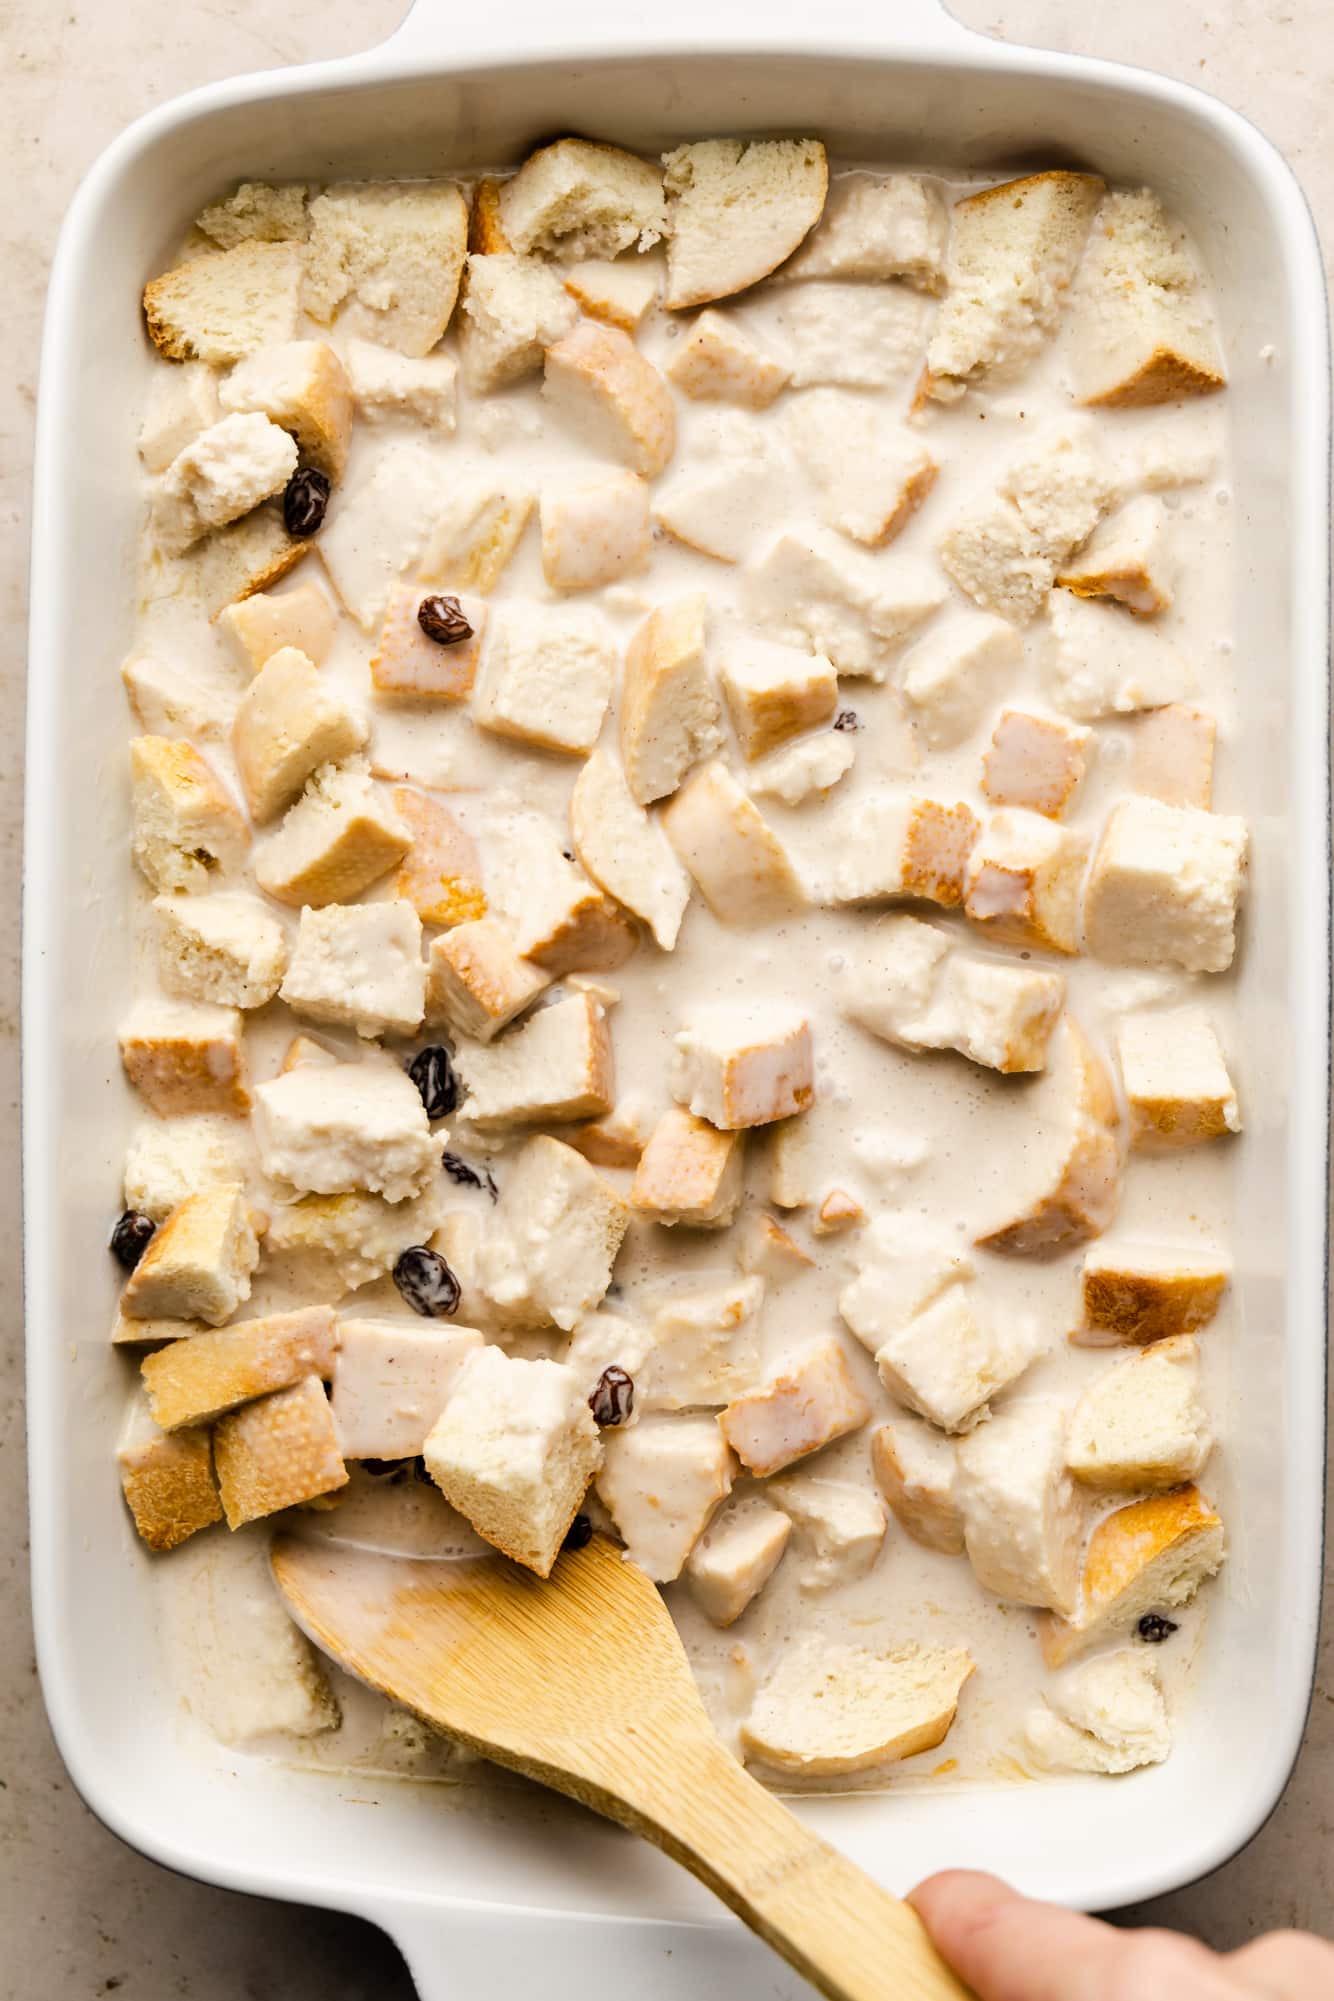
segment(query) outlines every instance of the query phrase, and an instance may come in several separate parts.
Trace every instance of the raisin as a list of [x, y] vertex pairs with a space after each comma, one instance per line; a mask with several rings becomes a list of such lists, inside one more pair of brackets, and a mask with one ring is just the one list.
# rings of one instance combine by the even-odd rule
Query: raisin
[[581, 1513], [575, 1513], [561, 1547], [566, 1550], [576, 1550], [584, 1547], [590, 1542], [592, 1535], [592, 1522], [588, 1515]]
[[442, 1165], [449, 1178], [458, 1185], [484, 1188], [494, 1202], [498, 1196], [498, 1187], [490, 1170], [485, 1168], [477, 1170], [459, 1156], [446, 1150], [442, 1156]]
[[859, 730], [861, 726], [859, 717], [856, 711], [850, 709], [839, 712], [835, 718], [832, 726], [834, 730], [844, 732], [854, 732]]
[[114, 1227], [109, 1240], [109, 1246], [114, 1256], [125, 1270], [131, 1271], [136, 1268], [156, 1233], [156, 1225], [146, 1216], [128, 1209], [120, 1217]]
[[1159, 1614], [1151, 1613], [1143, 1616], [1138, 1622], [1137, 1631], [1140, 1638], [1149, 1644], [1160, 1644], [1178, 1630], [1178, 1624]]
[[315, 534], [323, 524], [331, 492], [331, 483], [327, 476], [311, 467], [299, 467], [288, 482], [283, 494], [283, 513], [286, 530], [292, 537], [306, 538]]
[[428, 1118], [433, 1121], [439, 1120], [455, 1109], [458, 1101], [458, 1087], [448, 1051], [443, 1046], [433, 1045], [420, 1050], [407, 1065], [408, 1073], [420, 1093]]
[[461, 1294], [459, 1282], [442, 1256], [425, 1246], [418, 1245], [408, 1248], [400, 1254], [393, 1268], [393, 1279], [401, 1295], [413, 1311], [424, 1317], [449, 1317], [458, 1310]]
[[472, 638], [474, 629], [462, 609], [459, 599], [451, 595], [433, 595], [423, 598], [419, 605], [417, 616], [419, 626], [428, 638], [442, 646], [457, 644]]
[[363, 1469], [368, 1475], [376, 1479], [382, 1479], [391, 1485], [398, 1485], [408, 1478], [412, 1470], [412, 1462], [407, 1460], [389, 1460], [373, 1458], [366, 1458], [360, 1462]]
[[603, 1371], [588, 1400], [596, 1423], [603, 1428], [621, 1425], [627, 1421], [632, 1414], [634, 1399], [634, 1384], [629, 1374], [619, 1365], [611, 1365]]

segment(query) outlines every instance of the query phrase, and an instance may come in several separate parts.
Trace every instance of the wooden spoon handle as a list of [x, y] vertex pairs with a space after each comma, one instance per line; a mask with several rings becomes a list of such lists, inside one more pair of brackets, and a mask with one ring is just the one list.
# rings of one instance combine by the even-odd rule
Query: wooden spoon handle
[[693, 1872], [830, 2001], [971, 2001], [970, 1992], [940, 1958], [916, 1913], [817, 1836], [740, 1766], [716, 1739], [703, 1737], [675, 1748], [684, 1754], [670, 1777], [660, 1768], [642, 1796], [612, 1811]]

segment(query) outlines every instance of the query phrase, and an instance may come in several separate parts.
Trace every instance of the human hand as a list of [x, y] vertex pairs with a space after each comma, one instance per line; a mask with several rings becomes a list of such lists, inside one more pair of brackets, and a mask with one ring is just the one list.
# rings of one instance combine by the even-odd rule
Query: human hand
[[1334, 1946], [1296, 1930], [1270, 1933], [1231, 1953], [1219, 1955], [1187, 1937], [1162, 1929], [1121, 1930], [1101, 1921], [1022, 1897], [994, 1876], [952, 1870], [927, 1879], [909, 1897], [942, 1955], [983, 2001], [1329, 2001], [1334, 1994]]

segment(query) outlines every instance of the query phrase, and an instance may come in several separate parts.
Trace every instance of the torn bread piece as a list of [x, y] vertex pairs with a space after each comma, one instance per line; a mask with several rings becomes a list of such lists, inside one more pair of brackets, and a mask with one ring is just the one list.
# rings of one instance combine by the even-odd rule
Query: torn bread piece
[[484, 917], [488, 908], [477, 845], [445, 806], [430, 794], [405, 786], [396, 786], [392, 792], [393, 809], [412, 830], [413, 843], [402, 863], [394, 883], [395, 895], [411, 903], [423, 923], [448, 928]]
[[140, 458], [148, 473], [163, 473], [190, 443], [221, 416], [216, 372], [201, 362], [188, 362], [155, 371], [137, 441]]
[[965, 871], [964, 911], [969, 920], [998, 943], [1070, 954], [1078, 953], [1080, 940], [1080, 890], [1088, 860], [1088, 838], [1035, 813], [1006, 807], [992, 815], [971, 849]]
[[121, 1297], [121, 1311], [127, 1318], [202, 1320], [215, 1327], [225, 1322], [251, 1293], [251, 1277], [261, 1256], [254, 1215], [241, 1184], [222, 1184], [187, 1197], [159, 1227], [127, 1281]]
[[164, 1117], [193, 1113], [243, 1114], [249, 1107], [241, 1014], [239, 1010], [183, 1001], [146, 999], [137, 1002], [119, 1032], [119, 1048], [126, 1075], [152, 1112]]
[[646, 568], [649, 554], [649, 510], [647, 485], [636, 473], [621, 472], [585, 485], [544, 490], [540, 508], [543, 575], [550, 588], [571, 593], [613, 584]]
[[1198, 1342], [1188, 1334], [1162, 1340], [1114, 1364], [1093, 1382], [1074, 1407], [1067, 1442], [1067, 1465], [1079, 1484], [1099, 1491], [1164, 1489], [1192, 1481], [1201, 1473], [1212, 1449], [1213, 1436], [1201, 1389]]
[[566, 290], [587, 315], [633, 335], [658, 299], [662, 269], [656, 259], [646, 263], [591, 258], [562, 270]]
[[661, 169], [620, 147], [568, 136], [534, 151], [512, 177], [499, 184], [495, 202], [495, 218], [507, 249], [568, 259], [615, 258], [628, 249], [647, 250], [667, 232]]
[[425, 1012], [428, 1023], [448, 1025], [459, 1034], [487, 1044], [550, 985], [553, 976], [520, 956], [506, 927], [492, 916], [462, 921], [432, 941], [429, 953]]
[[498, 1042], [459, 1052], [459, 1063], [467, 1093], [459, 1114], [482, 1131], [494, 1131], [598, 1117], [611, 1111], [614, 1100], [612, 1046], [604, 1007], [588, 994], [575, 994], [541, 1009]]
[[944, 601], [946, 592], [933, 565], [898, 555], [887, 562], [847, 546], [833, 530], [817, 529], [801, 535], [785, 532], [747, 573], [743, 588], [746, 611], [780, 641], [803, 637], [812, 650], [828, 656], [839, 676], [863, 676], [875, 682], [884, 681], [899, 650]]
[[162, 739], [195, 738], [208, 742], [227, 739], [235, 712], [234, 698], [206, 687], [152, 655], [137, 651], [126, 658], [121, 668], [121, 677], [133, 716], [143, 732]]
[[883, 919], [840, 975], [837, 988], [841, 1011], [885, 1040], [911, 1050], [954, 1050], [971, 1061], [1005, 1073], [1040, 1071], [1047, 1063], [1049, 1045], [1063, 1006], [1065, 986], [1061, 975], [953, 951], [947, 933], [910, 916]]
[[414, 359], [373, 341], [352, 339], [347, 343], [345, 361], [353, 401], [358, 414], [371, 425], [406, 417], [445, 435], [456, 430], [458, 365], [452, 356], [438, 350]]
[[881, 1493], [905, 1531], [922, 1546], [949, 1554], [964, 1553], [963, 1515], [955, 1496], [956, 1443], [928, 1425], [907, 1417], [879, 1427], [871, 1436], [872, 1470]]
[[240, 893], [219, 893], [209, 896], [172, 896], [153, 899], [159, 978], [166, 991], [183, 999], [225, 1007], [254, 1008], [266, 1005], [277, 992], [287, 965], [287, 945], [281, 928], [258, 898]]
[[174, 556], [184, 554], [210, 530], [228, 526], [283, 490], [297, 469], [297, 448], [289, 433], [258, 412], [228, 414], [197, 436], [171, 464], [154, 491], [150, 526], [163, 551]]
[[426, 356], [443, 335], [451, 319], [463, 270], [467, 231], [467, 208], [459, 188], [443, 180], [388, 184], [347, 182], [333, 185], [311, 201], [304, 295], [305, 310], [323, 324], [351, 307], [355, 330], [415, 358]]
[[1024, 1173], [1021, 1191], [1027, 1205], [1003, 1224], [983, 1232], [976, 1240], [980, 1248], [1018, 1256], [1050, 1257], [1103, 1232], [1113, 1220], [1119, 1203], [1122, 1166], [1119, 1121], [1114, 1093], [1105, 1066], [1073, 1016], [1062, 1014], [1053, 1031], [1046, 1073], [1031, 1102], [1038, 1122], [1038, 1143], [1027, 1151], [1037, 1159], [1031, 1175]]
[[359, 765], [320, 766], [276, 830], [256, 849], [255, 876], [260, 888], [280, 902], [297, 907], [350, 901], [404, 859], [412, 844], [412, 828], [394, 808], [388, 795]]
[[1141, 1654], [1123, 1650], [1091, 1660], [1045, 1690], [1045, 1701], [1029, 1711], [1023, 1733], [1028, 1752], [1041, 1767], [1049, 1770], [1119, 1774], [1164, 1761], [1172, 1749], [1172, 1735], [1166, 1706], [1153, 1664]]
[[142, 1403], [137, 1399], [116, 1452], [122, 1490], [141, 1540], [157, 1553], [171, 1551], [200, 1530], [222, 1519], [223, 1512], [212, 1470], [212, 1444], [207, 1428], [186, 1428], [167, 1435], [153, 1423]]
[[511, 253], [498, 253], [485, 256], [469, 255], [462, 297], [458, 342], [465, 383], [477, 397], [500, 389], [541, 370], [546, 350], [574, 327], [580, 315], [576, 304], [565, 289], [558, 274], [536, 259]]
[[641, 1153], [629, 1197], [632, 1207], [651, 1220], [670, 1227], [680, 1224], [713, 1229], [725, 1227], [733, 1221], [743, 1193], [744, 1142], [738, 1133], [721, 1131], [682, 1108], [672, 1108], [660, 1117]]
[[1192, 972], [1224, 972], [1233, 961], [1238, 910], [1245, 883], [1249, 838], [1247, 823], [1241, 818], [1164, 805], [1156, 799], [1134, 797], [1122, 800], [1111, 813], [1094, 856], [1083, 903], [1087, 947], [1096, 957], [1119, 964], [1175, 963]]
[[327, 341], [298, 340], [270, 345], [236, 365], [219, 390], [222, 409], [233, 412], [259, 412], [294, 438], [303, 465], [311, 465], [336, 482], [346, 466], [352, 423], [352, 389], [341, 360]]
[[744, 757], [751, 762], [800, 734], [832, 721], [837, 707], [838, 687], [833, 665], [822, 654], [747, 635], [727, 642], [719, 653], [719, 678]]
[[686, 1559], [684, 1574], [692, 1596], [711, 1623], [724, 1629], [733, 1625], [766, 1585], [779, 1564], [792, 1532], [791, 1518], [756, 1495], [732, 1502], [719, 1510]]
[[559, 1362], [511, 1358], [494, 1346], [482, 1346], [465, 1358], [442, 1410], [426, 1438], [423, 1455], [427, 1471], [448, 1500], [490, 1544], [540, 1577], [549, 1576], [566, 1534], [603, 1457], [600, 1436], [578, 1375]]
[[881, 1653], [862, 1648], [837, 1646], [809, 1637], [784, 1652], [782, 1659], [763, 1685], [740, 1731], [744, 1755], [784, 1775], [814, 1778], [872, 1771], [939, 1746], [954, 1722], [961, 1690], [975, 1665], [963, 1648], [927, 1649], [912, 1645]]
[[939, 559], [960, 590], [985, 609], [1022, 626], [1033, 619], [1049, 597], [1059, 570], [1074, 549], [1084, 542], [1119, 495], [1114, 469], [1103, 455], [1086, 418], [1054, 428], [1007, 468], [993, 497], [976, 500], [959, 515], [936, 546]]
[[1000, 683], [1016, 674], [1022, 662], [1022, 642], [1012, 623], [979, 611], [961, 610], [947, 614], [903, 656], [897, 684], [914, 726], [931, 749], [949, 749], [971, 737], [991, 708]]
[[228, 1526], [233, 1529], [346, 1486], [349, 1477], [329, 1401], [319, 1375], [310, 1375], [295, 1385], [258, 1400], [222, 1418], [214, 1429], [214, 1460], [219, 1489]]
[[413, 1034], [422, 1023], [427, 972], [421, 955], [422, 924], [413, 905], [401, 898], [356, 905], [333, 904], [302, 910], [297, 938], [281, 989], [281, 997], [296, 1015], [321, 1023], [351, 1028], [362, 1038]]
[[1169, 704], [1136, 718], [1133, 728], [1130, 789], [1173, 806], [1209, 810], [1212, 803], [1214, 761], [1218, 726], [1212, 714], [1191, 705]]
[[570, 801], [572, 840], [576, 855], [592, 880], [649, 926], [660, 949], [673, 950], [691, 892], [691, 880], [661, 828], [634, 799], [622, 767], [611, 750], [596, 748], [579, 773]]
[[854, 1278], [838, 1294], [839, 1311], [850, 1330], [872, 1355], [950, 1288], [974, 1277], [973, 1261], [955, 1235], [917, 1216], [887, 1213], [876, 1216], [856, 1246]]
[[364, 1189], [396, 1203], [421, 1193], [438, 1167], [438, 1148], [415, 1083], [394, 1063], [380, 1060], [324, 1066], [303, 1065], [256, 1088], [255, 1131], [262, 1169], [277, 1183], [298, 1193], [336, 1194]]
[[130, 743], [132, 850], [135, 863], [156, 891], [198, 893], [210, 887], [211, 878], [238, 870], [250, 842], [246, 827], [235, 803], [215, 773], [190, 743], [154, 736], [140, 736]]
[[510, 480], [498, 485], [484, 478], [463, 482], [444, 499], [428, 535], [418, 568], [419, 578], [447, 589], [486, 595], [492, 591], [517, 548], [533, 510], [534, 494]]
[[667, 204], [668, 276], [665, 304], [674, 311], [740, 292], [775, 270], [794, 250], [822, 215], [828, 186], [828, 165], [824, 146], [814, 139], [750, 140], [719, 138], [683, 145], [664, 156]]
[[141, 1124], [134, 1129], [127, 1145], [123, 1178], [125, 1206], [159, 1224], [189, 1196], [226, 1183], [244, 1184], [253, 1165], [253, 1147], [247, 1125], [239, 1119], [211, 1114], [174, 1116]]
[[310, 233], [306, 202], [310, 191], [305, 183], [273, 184], [243, 180], [230, 195], [206, 206], [195, 219], [194, 227], [224, 250], [246, 241], [304, 241]]
[[1139, 408], [1223, 388], [1225, 377], [1210, 308], [1182, 234], [1150, 190], [1112, 192], [1105, 201], [1080, 274], [1074, 316], [1076, 393], [1084, 404]]
[[1188, 1485], [1129, 1504], [1098, 1522], [1089, 1541], [1079, 1578], [1078, 1592], [1069, 1615], [1043, 1620], [1040, 1635], [1044, 1659], [1049, 1667], [1057, 1667], [1094, 1645], [1125, 1636], [1146, 1613], [1172, 1610], [1189, 1602], [1202, 1584], [1219, 1571], [1225, 1555], [1223, 1520], [1196, 1487]]
[[651, 1415], [634, 1424], [605, 1433], [603, 1464], [596, 1481], [596, 1492], [625, 1543], [627, 1556], [656, 1582], [671, 1582], [679, 1576], [717, 1508], [731, 1490], [736, 1465], [715, 1417]]
[[331, 1403], [345, 1458], [393, 1460], [420, 1455], [469, 1355], [481, 1348], [484, 1338], [478, 1330], [454, 1323], [425, 1330], [421, 1322], [402, 1316], [390, 1318], [343, 1318], [339, 1324]]
[[977, 1580], [985, 1589], [1010, 1602], [1067, 1612], [1076, 1604], [1084, 1523], [1080, 1502], [1065, 1465], [1067, 1412], [1053, 1401], [1024, 1401], [1010, 1406], [964, 1439], [958, 1447], [955, 1492], [963, 1518], [966, 1550]]
[[1171, 607], [1176, 566], [1168, 530], [1168, 516], [1162, 502], [1150, 494], [1131, 500], [1122, 510], [1104, 520], [1078, 554], [1056, 573], [1056, 585], [1083, 598], [1106, 598], [1115, 600], [1139, 617], [1152, 617]]
[[787, 413], [788, 430], [804, 466], [820, 492], [822, 513], [832, 527], [867, 547], [885, 546], [901, 532], [934, 485], [938, 465], [919, 438], [899, 421], [886, 419], [875, 407], [836, 388], [813, 389], [792, 403]]
[[271, 1574], [268, 1535], [259, 1529], [249, 1534], [205, 1536], [175, 1560], [176, 1585], [168, 1605], [167, 1630], [180, 1666], [191, 1666], [190, 1709], [197, 1722], [223, 1744], [272, 1750], [272, 1737], [309, 1738], [338, 1728], [341, 1713], [312, 1647], [293, 1622]]
[[675, 443], [674, 404], [665, 380], [622, 330], [582, 319], [571, 331], [545, 348], [543, 396], [548, 409], [601, 456], [626, 465], [645, 479], [655, 478], [671, 458]]
[[949, 1434], [970, 1431], [990, 1415], [990, 1400], [1016, 1382], [1037, 1358], [1041, 1346], [1036, 1327], [1028, 1316], [1008, 1313], [1000, 1315], [989, 1309], [974, 1286], [948, 1285], [937, 1298], [889, 1335], [874, 1357], [881, 1382], [899, 1402]]
[[767, 351], [733, 318], [715, 310], [706, 310], [693, 322], [687, 335], [678, 343], [665, 371], [672, 384], [693, 401], [732, 403], [751, 410], [766, 409], [790, 382], [790, 369]]
[[814, 1101], [814, 1056], [809, 1020], [801, 1008], [774, 999], [755, 1002], [721, 1002], [695, 1009], [676, 1038], [670, 1088], [691, 1113], [725, 1132], [769, 1124], [807, 1110]]
[[585, 757], [596, 744], [611, 693], [617, 663], [609, 630], [598, 612], [572, 608], [542, 608], [509, 604], [496, 614], [473, 692], [472, 712], [475, 723], [492, 733], [540, 748]]
[[599, 1306], [611, 1282], [614, 1265], [631, 1218], [631, 1209], [609, 1182], [571, 1147], [545, 1134], [530, 1138], [508, 1167], [490, 1231], [479, 1246], [475, 1262], [478, 1282], [487, 1299], [514, 1323], [558, 1327], [568, 1331]]
[[274, 654], [286, 648], [296, 648], [318, 667], [327, 657], [336, 631], [336, 614], [326, 594], [314, 583], [305, 583], [280, 593], [256, 593], [224, 608], [215, 624], [238, 664], [256, 674]]
[[634, 950], [639, 936], [631, 921], [569, 860], [557, 827], [536, 813], [517, 811], [502, 824], [492, 824], [488, 868], [492, 907], [508, 923], [517, 952], [553, 976], [582, 971], [609, 971], [624, 962]]
[[1082, 1276], [1083, 1324], [1093, 1337], [1138, 1347], [1200, 1329], [1212, 1322], [1230, 1280], [1230, 1264], [1219, 1252], [1203, 1247], [1195, 1251], [1134, 1240], [1106, 1243], [1085, 1254]]
[[1046, 664], [1048, 693], [1055, 708], [1082, 722], [1158, 708], [1190, 696], [1197, 685], [1194, 671], [1181, 653], [1149, 624], [1129, 618], [1116, 606], [1077, 598], [1070, 592], [1056, 591], [1047, 600]]
[[197, 545], [192, 555], [200, 603], [210, 620], [216, 620], [229, 606], [269, 590], [300, 563], [312, 547], [311, 539], [292, 536], [286, 529], [282, 507], [269, 502], [223, 528], [212, 531]]
[[343, 762], [365, 747], [369, 732], [365, 720], [334, 695], [311, 660], [296, 648], [285, 647], [269, 657], [242, 696], [233, 726], [232, 746], [238, 775], [253, 821], [263, 825], [291, 803], [319, 767]]
[[644, 807], [674, 792], [692, 766], [721, 749], [720, 707], [706, 661], [707, 601], [703, 593], [694, 593], [657, 606], [634, 634], [627, 649], [619, 705], [620, 745], [627, 783], [634, 798]]
[[929, 901], [948, 909], [963, 902], [968, 861], [979, 835], [979, 821], [964, 801], [948, 803], [881, 784], [870, 789], [839, 812], [833, 843], [836, 859], [828, 894], [834, 905], [863, 905], [904, 899]]
[[779, 296], [774, 318], [790, 359], [794, 387], [805, 389], [828, 388], [879, 390], [901, 387], [903, 394], [920, 366], [928, 312], [923, 298], [903, 285], [846, 284], [827, 281], [815, 286], [797, 286]]
[[384, 446], [370, 461], [360, 459], [342, 486], [317, 539], [318, 555], [342, 605], [366, 634], [377, 631], [393, 586], [421, 557], [450, 499], [436, 459], [419, 444], [397, 441]]
[[716, 917], [725, 924], [752, 926], [774, 922], [798, 909], [809, 899], [783, 844], [723, 763], [715, 759], [699, 768], [677, 792], [662, 814], [662, 827]]
[[926, 293], [937, 293], [944, 289], [946, 249], [950, 217], [939, 185], [926, 177], [907, 173], [875, 174], [858, 171], [840, 174], [831, 182], [821, 220], [795, 253], [773, 274], [775, 282], [823, 280], [873, 282], [900, 279]]
[[289, 1386], [312, 1374], [330, 1380], [339, 1337], [333, 1312], [325, 1307], [306, 1307], [242, 1322], [177, 1341], [143, 1358], [141, 1372], [153, 1420], [166, 1431], [210, 1421], [248, 1401]]
[[1236, 1092], [1217, 1033], [1203, 1008], [1187, 1008], [1129, 1016], [1120, 1023], [1116, 1036], [1117, 1052], [1130, 1119], [1131, 1149], [1159, 1152], [1197, 1144], [1242, 1130]]
[[208, 251], [150, 281], [144, 288], [143, 307], [149, 335], [159, 350], [174, 361], [197, 359], [215, 367], [229, 365], [268, 345], [294, 338], [298, 326], [303, 265], [302, 252], [294, 243], [246, 241], [224, 250]]
[[745, 1274], [757, 1276], [776, 1284], [814, 1268], [815, 1261], [776, 1219], [762, 1211], [752, 1209], [740, 1228], [737, 1252], [738, 1267]]
[[309, 1297], [333, 1302], [391, 1271], [401, 1253], [429, 1241], [440, 1223], [440, 1190], [429, 1181], [421, 1195], [390, 1203], [377, 1194], [360, 1191], [305, 1195], [296, 1201], [277, 1204], [271, 1210], [265, 1246], [267, 1256], [290, 1258]]
[[[460, 702], [473, 690], [489, 612], [483, 599], [459, 596], [445, 600], [445, 609], [453, 619], [431, 618], [431, 610], [439, 612], [436, 596], [419, 583], [394, 586], [386, 604], [376, 649], [368, 663], [372, 690], [382, 699], [419, 703]], [[422, 607], [427, 606], [430, 631], [422, 624]], [[458, 638], [440, 636], [444, 632], [458, 631]]]
[[764, 1295], [763, 1280], [754, 1277], [727, 1281], [667, 1298], [653, 1313], [649, 1345], [635, 1375], [637, 1401], [645, 1411], [720, 1408], [753, 1387], [759, 1375], [759, 1317]]
[[779, 1365], [763, 1383], [730, 1402], [719, 1421], [724, 1436], [748, 1472], [760, 1477], [779, 1471], [865, 1424], [871, 1409], [857, 1385], [837, 1337], [825, 1335]]
[[807, 1471], [773, 1477], [762, 1490], [786, 1513], [793, 1525], [800, 1561], [796, 1572], [803, 1591], [820, 1591], [867, 1576], [881, 1553], [888, 1524], [885, 1509], [878, 1495], [851, 1481], [819, 1478]]
[[850, 771], [857, 757], [853, 731], [840, 727], [836, 719], [833, 728], [782, 748], [756, 763], [747, 775], [751, 793], [779, 799], [788, 806], [797, 806], [812, 797], [823, 799]]
[[1002, 711], [982, 760], [981, 790], [993, 804], [1018, 808], [1058, 820], [1084, 777], [1092, 733], [1079, 725], [1027, 711], [1008, 708]]

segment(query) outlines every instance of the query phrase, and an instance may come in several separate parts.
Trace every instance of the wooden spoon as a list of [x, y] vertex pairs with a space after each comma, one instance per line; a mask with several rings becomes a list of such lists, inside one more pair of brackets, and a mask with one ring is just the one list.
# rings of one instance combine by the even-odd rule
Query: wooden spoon
[[831, 2001], [965, 2001], [967, 1991], [937, 1955], [916, 1915], [808, 1829], [725, 1750], [706, 1715], [677, 1632], [656, 1587], [604, 1537], [562, 1555], [548, 1582], [498, 1557], [449, 1562], [425, 1561], [288, 1536], [275, 1541], [272, 1570], [294, 1616], [315, 1642], [355, 1675], [489, 1759], [524, 1773], [644, 1836], [690, 1870]]

